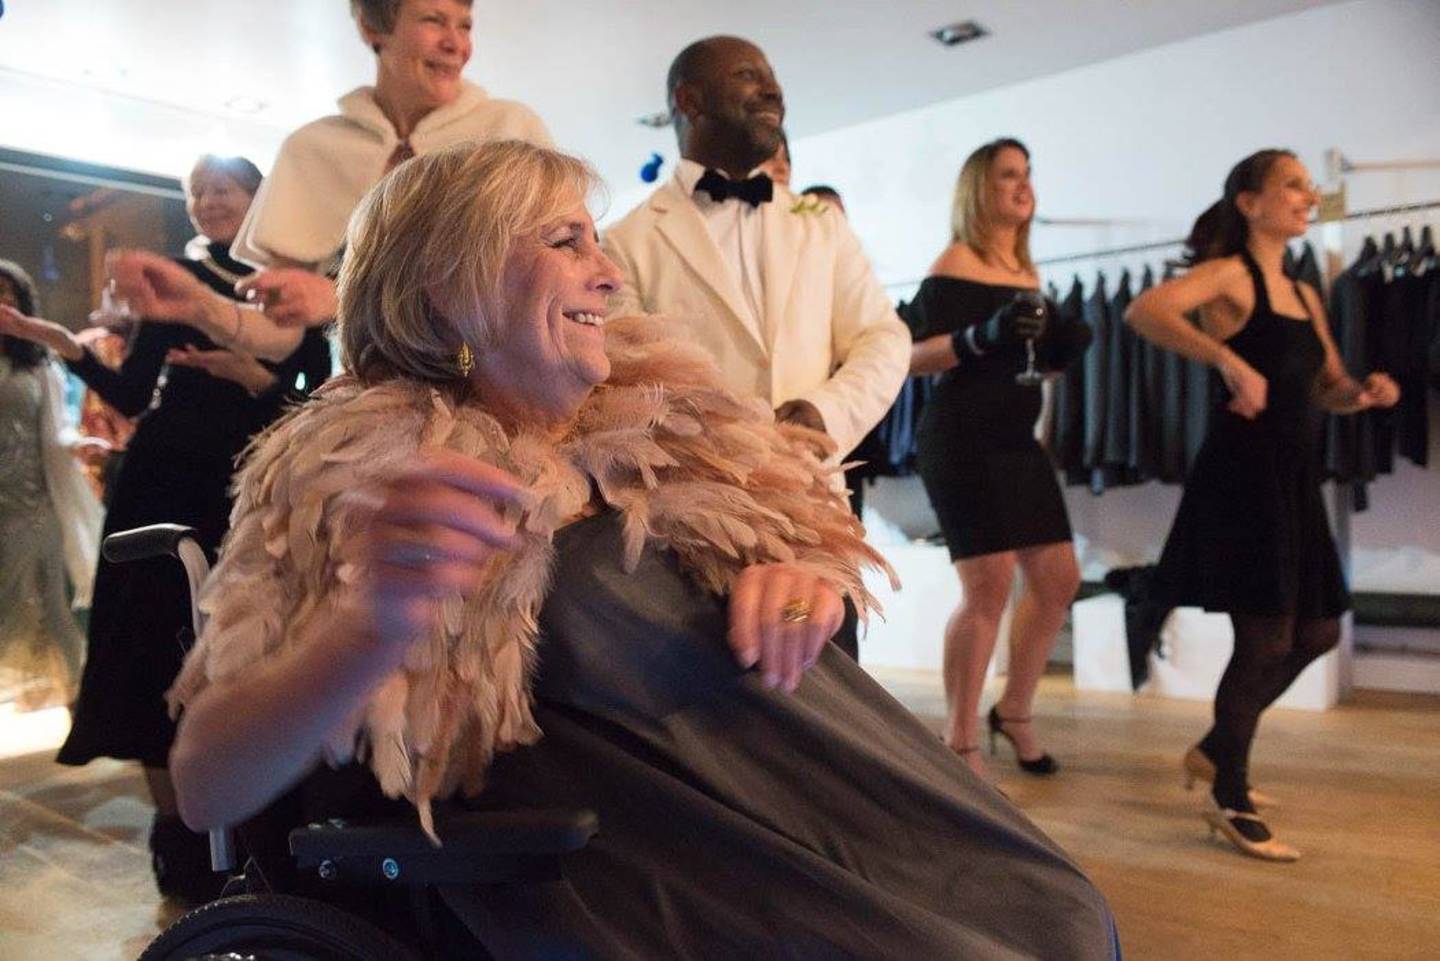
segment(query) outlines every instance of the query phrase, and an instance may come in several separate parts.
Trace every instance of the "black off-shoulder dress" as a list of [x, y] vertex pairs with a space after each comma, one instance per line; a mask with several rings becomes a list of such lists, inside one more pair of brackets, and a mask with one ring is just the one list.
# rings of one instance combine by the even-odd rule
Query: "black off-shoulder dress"
[[[918, 470], [945, 537], [952, 560], [1072, 540], [1071, 528], [1052, 461], [1033, 435], [1043, 402], [1040, 387], [1016, 384], [1015, 376], [1025, 368], [1025, 352], [1020, 348], [994, 350], [981, 357], [967, 357], [940, 376], [917, 433]], [[925, 280], [904, 314], [916, 342], [983, 322], [1024, 288], [933, 275]], [[1036, 350], [1043, 360], [1046, 345], [1043, 336]]]

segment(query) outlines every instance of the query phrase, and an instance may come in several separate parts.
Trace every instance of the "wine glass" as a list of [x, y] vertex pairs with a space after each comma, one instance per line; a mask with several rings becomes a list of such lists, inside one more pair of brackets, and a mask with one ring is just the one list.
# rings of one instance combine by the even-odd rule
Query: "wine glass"
[[[1015, 382], [1022, 386], [1037, 386], [1043, 383], [1046, 375], [1036, 368], [1036, 360], [1035, 337], [1029, 337], [1025, 339], [1026, 357], [1026, 368], [1015, 376]], [[1044, 299], [1038, 291], [1021, 291], [1016, 296], [1016, 302], [1023, 305], [1022, 309], [1040, 319], [1042, 328], [1048, 312]]]
[[95, 326], [107, 326], [123, 323], [134, 319], [128, 301], [115, 292], [113, 278], [106, 283], [101, 292], [101, 301], [99, 307], [90, 313], [89, 318], [90, 323]]

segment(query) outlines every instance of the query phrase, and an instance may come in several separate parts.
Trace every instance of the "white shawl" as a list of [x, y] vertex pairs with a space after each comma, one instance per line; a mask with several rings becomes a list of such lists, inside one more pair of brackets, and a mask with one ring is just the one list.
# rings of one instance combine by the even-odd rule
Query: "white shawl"
[[[362, 197], [380, 180], [400, 138], [374, 98], [374, 88], [365, 85], [338, 100], [341, 113], [308, 123], [286, 137], [269, 175], [264, 180], [232, 246], [232, 256], [262, 268], [278, 258], [326, 267], [341, 249], [349, 219]], [[418, 156], [466, 140], [519, 139], [547, 147], [551, 142], [543, 123], [527, 106], [511, 101], [492, 99], [478, 86], [464, 81], [458, 98], [421, 119], [408, 140]]]

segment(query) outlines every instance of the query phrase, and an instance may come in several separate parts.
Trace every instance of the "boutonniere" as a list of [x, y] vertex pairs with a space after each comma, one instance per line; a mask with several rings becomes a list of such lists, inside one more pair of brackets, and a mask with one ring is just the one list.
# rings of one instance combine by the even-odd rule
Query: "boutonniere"
[[795, 202], [789, 209], [792, 214], [820, 214], [829, 209], [829, 205], [814, 194], [803, 194], [798, 196]]

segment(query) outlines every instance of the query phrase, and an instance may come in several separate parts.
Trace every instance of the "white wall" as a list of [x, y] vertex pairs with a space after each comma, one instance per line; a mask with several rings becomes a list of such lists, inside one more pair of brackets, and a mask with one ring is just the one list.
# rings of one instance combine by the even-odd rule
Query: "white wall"
[[[970, 149], [998, 135], [1018, 136], [1031, 147], [1041, 216], [1123, 221], [1099, 227], [1036, 226], [1032, 245], [1037, 258], [1182, 236], [1198, 212], [1218, 197], [1225, 173], [1241, 156], [1266, 145], [1294, 148], [1318, 180], [1324, 177], [1326, 148], [1339, 147], [1355, 162], [1440, 157], [1440, 4], [1430, 0], [1361, 0], [1298, 13], [794, 142], [797, 187], [821, 180], [837, 187], [882, 279], [900, 296], [923, 274], [948, 237], [948, 206], [956, 171]], [[1076, 530], [1113, 556], [1136, 561], [1155, 556], [1173, 515], [1179, 489], [1150, 485], [1093, 496], [1079, 488], [1066, 492]], [[1354, 523], [1357, 546], [1419, 547], [1440, 559], [1440, 474], [1439, 461], [1428, 473], [1408, 468], [1372, 487], [1372, 510]], [[1351, 209], [1440, 198], [1440, 170], [1353, 174], [1347, 183]], [[1091, 278], [1101, 263], [1069, 264], [1056, 273], [1067, 282], [1071, 270]], [[1353, 225], [1345, 228], [1346, 248], [1357, 246], [1366, 228]], [[1104, 263], [1113, 278], [1123, 263]]]
[[202, 113], [0, 69], [0, 117], [6, 118], [0, 144], [9, 148], [150, 173], [180, 177], [188, 173], [196, 157], [206, 152], [247, 156], [263, 170], [268, 170], [286, 130], [238, 117], [222, 119]]

